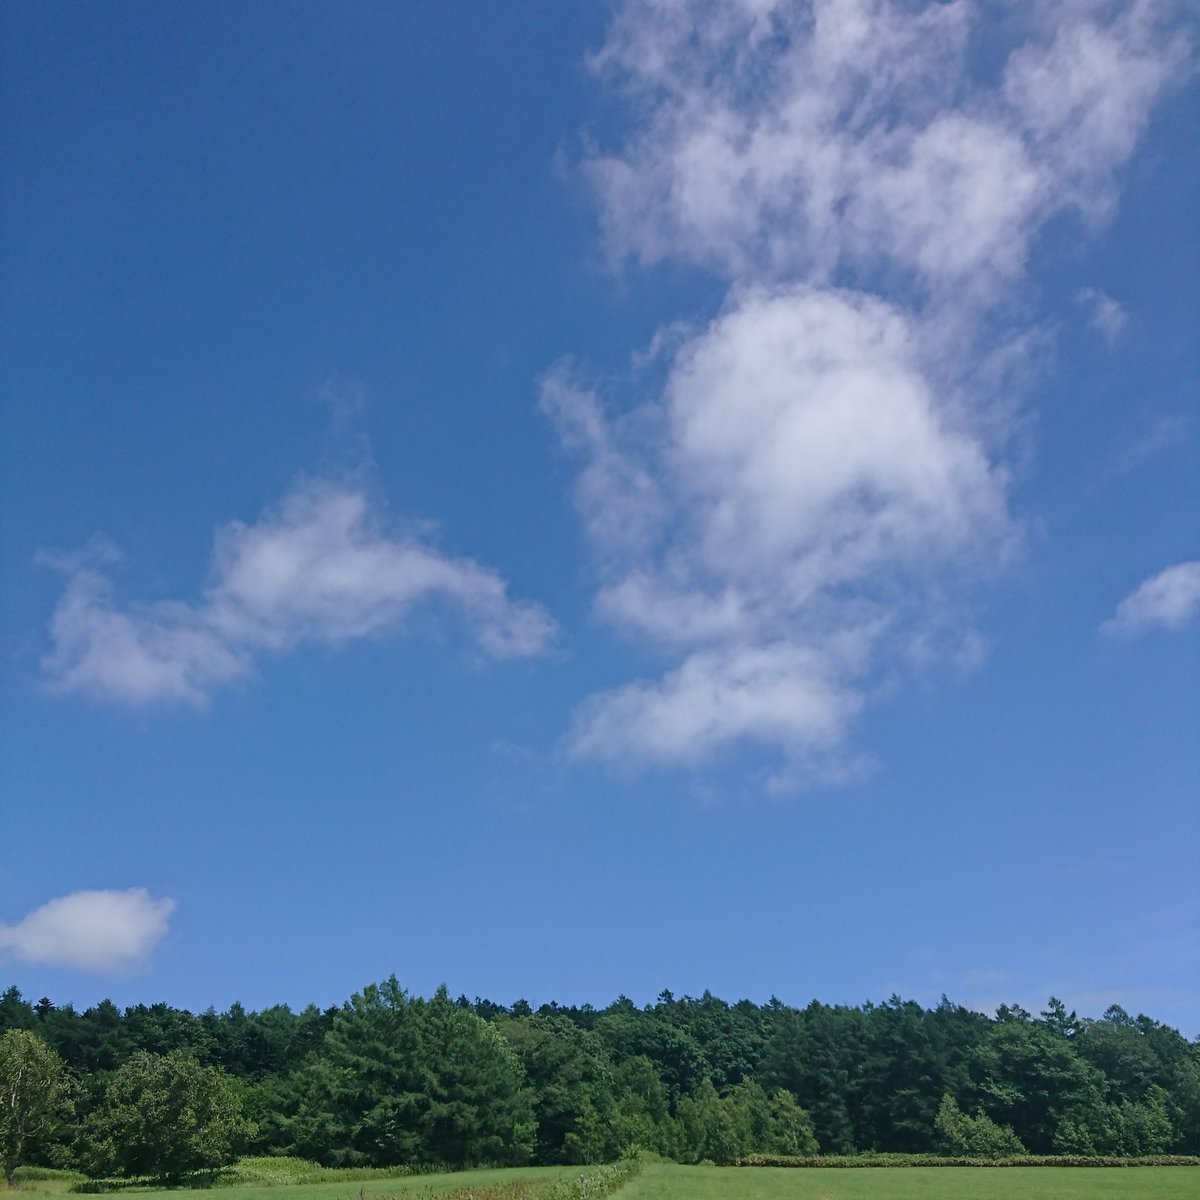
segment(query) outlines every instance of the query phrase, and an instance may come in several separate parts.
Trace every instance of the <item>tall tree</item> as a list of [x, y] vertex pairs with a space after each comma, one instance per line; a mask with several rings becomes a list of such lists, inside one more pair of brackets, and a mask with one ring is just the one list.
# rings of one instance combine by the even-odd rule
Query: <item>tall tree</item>
[[623, 1148], [612, 1084], [613, 1065], [599, 1037], [594, 1032], [577, 1027], [564, 1015], [551, 1014], [501, 1020], [499, 1027], [523, 1067], [533, 1100], [537, 1129], [534, 1153], [541, 1163], [591, 1163], [615, 1160]]
[[23, 1029], [10, 1029], [0, 1037], [0, 1162], [8, 1187], [13, 1188], [16, 1168], [24, 1161], [24, 1155], [33, 1140], [50, 1132], [57, 1120], [69, 1111], [69, 1082], [65, 1066], [59, 1056], [34, 1032]]
[[299, 1104], [291, 1125], [293, 1150], [331, 1165], [440, 1163], [454, 1166], [526, 1162], [531, 1153], [535, 1121], [521, 1066], [498, 1032], [468, 1009], [457, 1007], [442, 988], [431, 1001], [410, 998], [394, 977], [353, 997], [336, 1017], [322, 1047], [297, 1074]]

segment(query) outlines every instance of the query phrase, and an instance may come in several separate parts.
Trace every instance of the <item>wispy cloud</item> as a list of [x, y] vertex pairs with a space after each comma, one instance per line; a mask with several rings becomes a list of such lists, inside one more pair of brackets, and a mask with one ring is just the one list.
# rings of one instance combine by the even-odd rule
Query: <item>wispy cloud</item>
[[49, 901], [14, 924], [0, 924], [0, 955], [39, 965], [53, 965], [102, 972], [132, 967], [146, 960], [166, 935], [176, 903], [169, 898], [152, 898], [145, 889], [121, 890], [81, 890]]
[[1121, 635], [1134, 635], [1154, 629], [1179, 630], [1200, 615], [1200, 561], [1189, 561], [1169, 567], [1146, 580], [1133, 592], [1118, 604], [1115, 615], [1102, 625], [1103, 632]]
[[460, 613], [484, 653], [499, 659], [542, 653], [554, 634], [554, 623], [539, 606], [510, 599], [501, 576], [470, 559], [449, 556], [431, 547], [418, 532], [387, 532], [385, 516], [363, 488], [314, 479], [303, 483], [253, 523], [231, 522], [217, 532], [212, 559], [212, 584], [199, 602], [120, 603], [102, 566], [79, 561], [59, 562], [69, 570], [68, 584], [51, 621], [53, 650], [43, 663], [54, 690], [130, 706], [177, 702], [202, 706], [217, 688], [252, 672], [260, 655], [290, 653], [303, 643], [337, 644], [398, 629], [416, 606], [438, 602]]
[[1128, 322], [1128, 315], [1119, 303], [1109, 296], [1101, 289], [1089, 287], [1076, 292], [1076, 301], [1087, 309], [1093, 325], [1110, 344], [1115, 341]]
[[631, 413], [617, 416], [577, 369], [559, 368], [544, 382], [543, 405], [583, 464], [576, 498], [605, 575], [596, 610], [621, 631], [648, 641], [672, 660], [664, 674], [591, 697], [576, 712], [568, 743], [574, 753], [618, 763], [698, 764], [735, 745], [756, 745], [782, 752], [784, 781], [835, 761], [858, 712], [896, 673], [940, 659], [961, 663], [978, 640], [961, 610], [962, 585], [997, 568], [1020, 540], [1007, 511], [1006, 430], [1011, 375], [1025, 338], [994, 318], [1021, 283], [1034, 235], [1065, 210], [1094, 225], [1112, 211], [1120, 168], [1132, 152], [1154, 102], [1188, 52], [1167, 5], [1145, 0], [1121, 7], [1073, 0], [1024, 5], [1019, 33], [992, 77], [971, 74], [976, 7], [966, 3], [916, 5], [892, 0], [626, 0], [590, 66], [628, 102], [633, 130], [620, 146], [591, 153], [582, 166], [599, 199], [601, 226], [614, 263], [691, 262], [729, 281], [724, 308], [705, 328], [661, 338], [666, 384]]
[[1187, 51], [1184, 40], [1162, 27], [1173, 5], [1150, 0], [1119, 6], [1092, 0], [1047, 0], [1015, 6], [1024, 17], [1025, 43], [1014, 46], [998, 78], [977, 82], [967, 69], [977, 9], [967, 2], [915, 4], [889, 0], [629, 0], [619, 10], [605, 45], [591, 60], [596, 72], [627, 95], [639, 127], [622, 148], [593, 156], [585, 166], [601, 197], [603, 227], [614, 255], [649, 263], [680, 256], [731, 276], [831, 278], [841, 266], [898, 268], [942, 295], [987, 294], [1022, 271], [1031, 237], [1051, 214], [1070, 208], [1096, 220], [1108, 214], [1116, 195], [1117, 172], [1136, 144], [1154, 100]]

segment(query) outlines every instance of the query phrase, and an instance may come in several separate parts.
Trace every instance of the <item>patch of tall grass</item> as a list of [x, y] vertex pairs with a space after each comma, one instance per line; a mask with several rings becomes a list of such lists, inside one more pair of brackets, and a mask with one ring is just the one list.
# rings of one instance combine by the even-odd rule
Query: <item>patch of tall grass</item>
[[[15, 1182], [18, 1192], [23, 1194], [58, 1195], [71, 1191], [74, 1187], [86, 1180], [86, 1176], [80, 1172], [35, 1166], [21, 1166], [16, 1169]], [[0, 1176], [0, 1193], [8, 1190], [2, 1176]]]
[[265, 1187], [315, 1183], [368, 1181], [383, 1178], [394, 1179], [420, 1173], [428, 1173], [430, 1169], [418, 1172], [415, 1168], [402, 1166], [381, 1168], [359, 1167], [330, 1168], [296, 1157], [247, 1156], [217, 1173], [213, 1181], [218, 1187]]

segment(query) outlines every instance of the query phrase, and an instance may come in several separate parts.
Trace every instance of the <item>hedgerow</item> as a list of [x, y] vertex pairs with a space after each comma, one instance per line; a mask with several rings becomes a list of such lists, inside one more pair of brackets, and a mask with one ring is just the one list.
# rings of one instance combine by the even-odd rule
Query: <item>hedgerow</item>
[[910, 1154], [864, 1154], [849, 1156], [752, 1156], [738, 1159], [728, 1165], [738, 1167], [827, 1168], [990, 1167], [1129, 1167], [1152, 1166], [1200, 1166], [1200, 1157], [1175, 1155], [1131, 1157], [1066, 1155], [1046, 1156], [1028, 1155], [1003, 1158], [979, 1158]]

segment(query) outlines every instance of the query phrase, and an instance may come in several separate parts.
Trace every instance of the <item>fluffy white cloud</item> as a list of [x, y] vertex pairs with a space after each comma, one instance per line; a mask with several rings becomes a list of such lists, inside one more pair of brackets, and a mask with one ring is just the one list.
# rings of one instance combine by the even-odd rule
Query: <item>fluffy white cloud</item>
[[1148, 579], [1118, 605], [1114, 616], [1102, 626], [1106, 632], [1118, 634], [1136, 634], [1155, 628], [1174, 630], [1180, 629], [1200, 614], [1200, 560], [1173, 565]]
[[0, 924], [0, 953], [25, 962], [99, 971], [111, 971], [136, 965], [146, 959], [166, 935], [176, 902], [165, 898], [153, 899], [145, 889], [121, 890], [81, 890], [47, 902], [14, 924]]
[[1097, 218], [1110, 208], [1116, 170], [1128, 159], [1157, 96], [1186, 53], [1184, 39], [1163, 28], [1167, 0], [1141, 0], [1129, 5], [1044, 1], [1014, 7], [1026, 19], [1028, 42], [1013, 49], [998, 79], [976, 80], [969, 71], [975, 5], [964, 2], [919, 4], [898, 0], [628, 0], [592, 66], [629, 98], [639, 130], [618, 151], [594, 153], [586, 168], [602, 199], [602, 224], [614, 255], [652, 263], [674, 255], [716, 268], [731, 277], [831, 278], [839, 268], [886, 266], [961, 304], [964, 289], [987, 296], [1022, 269], [1032, 234], [1054, 213], [1070, 207]]
[[[837, 744], [864, 700], [861, 684], [886, 637], [916, 654], [915, 611], [932, 620], [938, 582], [946, 568], [1001, 557], [1013, 536], [1005, 508], [1005, 480], [974, 435], [955, 425], [924, 370], [919, 336], [901, 311], [863, 294], [799, 286], [744, 292], [707, 328], [677, 347], [654, 420], [639, 420], [635, 437], [605, 422], [594, 396], [576, 390], [563, 374], [549, 380], [549, 412], [568, 424], [569, 441], [591, 456], [576, 497], [589, 529], [602, 531], [607, 566], [597, 608], [612, 624], [684, 655], [679, 666], [657, 683], [639, 682], [593, 698], [578, 711], [570, 741], [575, 753], [621, 761], [695, 764], [740, 741], [781, 747], [792, 759]], [[648, 488], [650, 512], [670, 513], [670, 520], [638, 522], [639, 495]]]
[[[1171, 29], [1171, 0], [1044, 0], [1021, 5], [981, 34], [976, 4], [866, 0], [624, 0], [591, 67], [626, 99], [633, 126], [622, 144], [590, 152], [582, 167], [599, 197], [601, 226], [614, 261], [687, 260], [730, 282], [723, 311], [705, 328], [655, 339], [666, 366], [666, 384], [629, 413], [611, 414], [595, 391], [565, 367], [546, 379], [542, 403], [583, 465], [575, 497], [602, 565], [597, 613], [667, 658], [663, 673], [589, 698], [576, 712], [568, 741], [573, 753], [620, 763], [696, 764], [743, 743], [780, 751], [790, 777], [837, 758], [858, 711], [906, 670], [978, 660], [980, 640], [962, 614], [961, 586], [997, 568], [1020, 538], [1008, 515], [1005, 453], [1012, 392], [1030, 337], [989, 319], [1022, 278], [1034, 236], [1055, 215], [1072, 210], [1091, 223], [1104, 217], [1151, 108], [1187, 52], [1183, 37]], [[1000, 28], [1005, 44], [977, 44]]]
[[656, 683], [637, 682], [587, 700], [576, 713], [570, 748], [579, 755], [606, 758], [617, 764], [658, 764], [701, 765], [728, 746], [744, 741], [787, 748], [794, 755], [830, 748], [843, 741], [848, 723], [862, 705], [859, 697], [839, 679], [839, 665], [819, 649], [781, 640], [778, 644], [736, 645], [689, 654], [678, 668]]
[[53, 650], [44, 663], [54, 688], [132, 706], [161, 702], [205, 703], [215, 688], [252, 671], [257, 653], [290, 651], [303, 642], [339, 643], [397, 628], [415, 606], [435, 600], [458, 609], [486, 654], [498, 658], [526, 656], [542, 652], [555, 632], [552, 620], [539, 606], [511, 600], [499, 575], [469, 559], [445, 556], [413, 534], [389, 535], [364, 491], [318, 481], [304, 484], [252, 524], [233, 522], [217, 532], [213, 561], [213, 583], [200, 603], [117, 604], [108, 579], [95, 568], [76, 564], [52, 621]]

